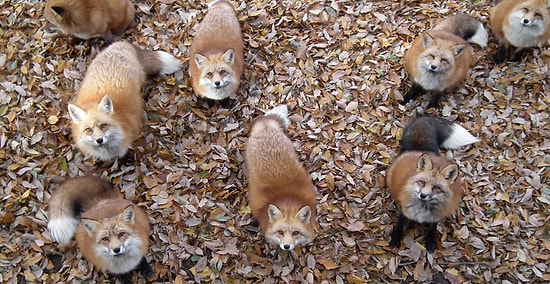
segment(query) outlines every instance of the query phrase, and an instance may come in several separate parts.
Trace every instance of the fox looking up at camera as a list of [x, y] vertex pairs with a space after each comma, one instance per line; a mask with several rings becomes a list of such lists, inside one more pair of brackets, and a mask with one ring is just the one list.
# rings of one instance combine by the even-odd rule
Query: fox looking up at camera
[[455, 87], [466, 78], [472, 63], [473, 50], [468, 42], [475, 43], [483, 47], [487, 46], [488, 38], [487, 32], [481, 23], [467, 14], [457, 14], [444, 20], [433, 29], [424, 33], [416, 38], [404, 56], [406, 70], [412, 82], [412, 86], [404, 97], [403, 104], [407, 103], [425, 91], [432, 91], [432, 96], [427, 108], [436, 107], [439, 103], [442, 92]]
[[244, 66], [243, 47], [243, 40], [240, 25], [235, 11], [233, 7], [228, 1], [222, 0], [218, 0], [211, 4], [206, 15], [200, 24], [192, 42], [190, 52], [189, 73], [191, 77], [194, 91], [198, 96], [213, 100], [222, 100], [227, 98], [238, 90]]
[[49, 202], [48, 215], [49, 219], [47, 227], [53, 239], [61, 244], [67, 244], [76, 235], [77, 244], [84, 257], [94, 265], [97, 269], [114, 274], [124, 283], [132, 283], [132, 270], [139, 270], [147, 277], [151, 276], [154, 271], [145, 259], [149, 246], [150, 224], [147, 216], [142, 210], [130, 201], [118, 198], [112, 185], [99, 177], [91, 176], [86, 176], [67, 180], [56, 189]]
[[65, 34], [69, 34], [82, 39], [101, 37], [110, 42], [114, 42], [115, 36], [121, 35], [126, 29], [135, 25], [134, 19], [135, 13], [135, 9], [130, 0], [47, 0], [44, 12], [45, 18], [51, 23], [60, 28]]
[[281, 105], [268, 112], [263, 116], [256, 119], [250, 132], [245, 151], [245, 159], [248, 182], [248, 197], [253, 216], [258, 221], [267, 241], [278, 246], [283, 250], [292, 250], [296, 247], [310, 243], [315, 238], [316, 212], [316, 199], [313, 184], [309, 175], [299, 161], [293, 144], [286, 134], [287, 128], [289, 123], [287, 105]]
[[397, 223], [393, 230], [390, 243], [391, 247], [399, 247], [403, 234], [403, 228], [407, 219], [419, 223], [428, 224], [429, 228], [425, 240], [426, 249], [432, 253], [436, 248], [435, 238], [437, 223], [442, 221], [456, 212], [461, 202], [462, 186], [458, 165], [439, 155], [440, 148], [454, 149], [480, 141], [461, 126], [440, 118], [427, 116], [415, 119], [405, 128], [401, 142], [402, 148], [400, 154], [393, 162], [387, 173], [387, 184], [391, 195], [400, 207], [400, 211]]
[[494, 57], [495, 63], [503, 63], [508, 57], [512, 61], [519, 61], [524, 51], [528, 48], [537, 46], [546, 43], [550, 38], [550, 0], [503, 0], [490, 10], [490, 24], [499, 42], [499, 48]]
[[85, 154], [91, 155], [102, 160], [108, 160], [125, 155], [134, 140], [138, 138], [142, 130], [143, 101], [141, 89], [145, 83], [147, 75], [168, 74], [181, 69], [181, 62], [173, 56], [163, 51], [145, 51], [125, 41], [120, 41], [112, 44], [97, 55], [88, 68], [78, 91], [72, 103], [68, 103], [68, 109], [72, 122], [72, 136], [77, 147]]

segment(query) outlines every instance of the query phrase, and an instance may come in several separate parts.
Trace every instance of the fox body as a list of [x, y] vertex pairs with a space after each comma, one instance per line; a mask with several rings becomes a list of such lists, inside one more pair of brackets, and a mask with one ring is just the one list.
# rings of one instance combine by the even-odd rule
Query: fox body
[[94, 59], [89, 67], [73, 102], [68, 105], [68, 109], [72, 122], [72, 133], [75, 144], [84, 154], [89, 154], [102, 160], [106, 160], [124, 156], [133, 141], [139, 137], [142, 127], [143, 98], [141, 92], [141, 87], [145, 84], [147, 75], [164, 74], [171, 73], [181, 68], [181, 62], [170, 54], [160, 51], [144, 51], [125, 41], [121, 41], [112, 44], [103, 51]]
[[243, 40], [240, 25], [235, 11], [231, 4], [224, 0], [218, 0], [210, 6], [207, 14], [201, 22], [195, 35], [190, 50], [189, 72], [192, 79], [192, 85], [195, 92], [199, 96], [214, 100], [222, 100], [228, 98], [231, 94], [235, 94], [239, 87], [240, 81], [244, 66], [243, 49]]
[[79, 38], [85, 39], [101, 37], [108, 41], [112, 42], [116, 36], [121, 34], [128, 28], [135, 24], [134, 19], [135, 13], [135, 9], [130, 0], [47, 0], [44, 15], [47, 20], [61, 29], [66, 34], [71, 34]]
[[145, 260], [149, 245], [150, 226], [147, 215], [138, 207], [130, 201], [118, 198], [111, 184], [97, 177], [87, 176], [68, 180], [58, 187], [49, 201], [49, 216], [48, 229], [53, 239], [62, 244], [67, 244], [74, 235], [82, 255], [98, 269], [118, 275], [124, 283], [131, 283], [131, 271], [138, 269], [148, 276], [154, 271]]
[[292, 250], [297, 246], [304, 245], [312, 241], [315, 236], [314, 228], [316, 223], [316, 199], [313, 184], [309, 176], [299, 161], [292, 142], [285, 133], [289, 123], [287, 107], [283, 105], [273, 109], [255, 121], [251, 130], [249, 139], [246, 146], [245, 159], [248, 181], [248, 195], [252, 214], [259, 223], [268, 242], [277, 245], [284, 250]]
[[501, 63], [505, 61], [509, 53], [514, 53], [510, 56], [512, 61], [519, 61], [525, 48], [534, 47], [546, 43], [550, 38], [550, 1], [546, 0], [504, 0], [491, 9], [490, 14], [490, 24], [500, 44], [499, 48], [494, 58], [496, 63]]
[[457, 211], [461, 200], [462, 192], [462, 185], [458, 165], [439, 155], [439, 148], [446, 148], [453, 149], [479, 141], [479, 139], [474, 137], [465, 129], [458, 125], [443, 119], [434, 117], [421, 117], [410, 123], [406, 128], [401, 141], [402, 147], [401, 153], [393, 162], [387, 173], [387, 184], [391, 195], [400, 206], [401, 210], [397, 223], [392, 234], [390, 245], [394, 247], [399, 247], [402, 237], [404, 224], [406, 219], [421, 223], [429, 224], [429, 230], [425, 240], [426, 249], [433, 252], [436, 248], [435, 237], [437, 224]]
[[424, 33], [415, 39], [405, 55], [405, 67], [409, 76], [414, 83], [411, 88], [404, 98], [403, 103], [407, 103], [424, 91], [432, 91], [433, 93], [428, 107], [436, 107], [440, 99], [441, 93], [456, 86], [465, 79], [470, 69], [472, 62], [472, 49], [468, 42], [476, 43], [483, 47], [487, 46], [488, 38], [487, 33], [482, 24], [468, 15], [464, 14], [459, 14], [448, 18], [440, 23], [434, 29]]

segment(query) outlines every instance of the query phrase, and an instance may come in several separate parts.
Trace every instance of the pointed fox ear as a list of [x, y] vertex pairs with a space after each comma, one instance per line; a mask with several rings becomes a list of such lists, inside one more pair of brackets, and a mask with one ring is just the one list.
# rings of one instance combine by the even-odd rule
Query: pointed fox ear
[[203, 68], [206, 64], [208, 61], [208, 59], [204, 56], [200, 54], [196, 53], [194, 57], [195, 62], [198, 68]]
[[81, 222], [85, 230], [90, 236], [94, 234], [97, 230], [99, 226], [99, 222], [95, 221], [95, 220], [83, 218], [82, 220], [81, 218]]
[[102, 112], [106, 114], [113, 114], [114, 112], [113, 104], [111, 98], [110, 100], [109, 96], [105, 95], [100, 102], [98, 106], [98, 111]]
[[455, 45], [453, 48], [453, 53], [455, 57], [458, 57], [463, 54], [467, 46], [466, 44], [458, 44], [460, 45]]
[[234, 62], [234, 50], [232, 49], [228, 49], [223, 55], [222, 57], [225, 63], [229, 64], [233, 64]]
[[270, 204], [268, 208], [268, 212], [269, 222], [273, 222], [278, 220], [282, 218], [282, 214], [279, 208], [276, 206], [272, 204]]
[[69, 114], [74, 123], [78, 123], [82, 121], [87, 114], [86, 113], [83, 109], [73, 104], [68, 104], [68, 108]]
[[434, 38], [427, 32], [426, 31], [423, 35], [423, 47], [426, 48], [432, 45], [434, 40]]
[[118, 220], [124, 223], [132, 225], [135, 223], [135, 209], [133, 205], [129, 205], [117, 216]]
[[430, 171], [433, 169], [432, 162], [428, 154], [424, 153], [419, 158], [417, 162], [417, 171]]
[[457, 178], [459, 173], [459, 169], [457, 164], [452, 164], [448, 166], [441, 170], [441, 174], [445, 177], [444, 178], [450, 182], [454, 182]]
[[300, 222], [305, 223], [309, 223], [311, 218], [311, 210], [309, 206], [304, 206], [297, 212], [296, 217]]
[[65, 9], [63, 7], [59, 6], [52, 6], [51, 8], [55, 14], [56, 14], [61, 17], [63, 17], [65, 13]]

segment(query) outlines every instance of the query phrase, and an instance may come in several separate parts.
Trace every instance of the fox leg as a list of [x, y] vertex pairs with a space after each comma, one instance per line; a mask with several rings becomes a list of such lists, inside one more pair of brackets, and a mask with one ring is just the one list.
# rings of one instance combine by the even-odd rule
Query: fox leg
[[427, 108], [434, 108], [438, 107], [439, 104], [441, 100], [442, 95], [440, 92], [432, 91], [432, 92], [429, 104], [428, 104]]
[[420, 93], [424, 91], [424, 89], [419, 85], [413, 82], [413, 83], [410, 89], [406, 95], [405, 96], [402, 103], [400, 103], [404, 105], [406, 104], [411, 100], [417, 97]]
[[525, 51], [525, 49], [523, 48], [517, 48], [512, 55], [510, 61], [515, 62], [519, 62]]
[[132, 276], [132, 272], [134, 271], [132, 271], [122, 274], [118, 274], [117, 277], [120, 281], [121, 283], [126, 284], [131, 284], [133, 283]]
[[499, 64], [504, 62], [506, 58], [508, 48], [507, 48], [506, 44], [502, 43], [501, 43], [497, 51], [494, 56], [494, 59], [495, 63]]
[[426, 249], [430, 252], [434, 252], [437, 247], [435, 242], [435, 238], [437, 229], [437, 223], [431, 223], [428, 225], [428, 229], [427, 234], [425, 238], [425, 243]]
[[392, 233], [390, 243], [389, 243], [391, 247], [395, 248], [399, 248], [403, 234], [403, 230], [406, 219], [406, 217], [401, 213], [400, 213], [398, 218], [397, 223], [394, 228]]
[[154, 274], [154, 268], [148, 263], [147, 262], [145, 257], [143, 257], [140, 263], [137, 268], [138, 271], [142, 273], [142, 275], [148, 278], [152, 277]]

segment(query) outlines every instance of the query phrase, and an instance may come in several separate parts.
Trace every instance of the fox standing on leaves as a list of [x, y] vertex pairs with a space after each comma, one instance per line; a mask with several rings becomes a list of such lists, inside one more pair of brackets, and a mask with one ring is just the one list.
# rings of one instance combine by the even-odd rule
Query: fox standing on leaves
[[490, 10], [490, 24], [499, 42], [499, 48], [494, 58], [496, 63], [503, 63], [509, 56], [508, 52], [513, 54], [509, 57], [511, 61], [519, 61], [526, 48], [534, 47], [546, 43], [550, 38], [550, 0], [503, 0]]
[[289, 123], [287, 105], [281, 105], [268, 112], [262, 117], [256, 119], [250, 132], [250, 136], [246, 145], [245, 155], [248, 183], [248, 197], [253, 216], [258, 221], [267, 241], [278, 246], [284, 250], [292, 250], [297, 246], [304, 245], [312, 241], [315, 236], [314, 227], [316, 223], [316, 199], [313, 184], [309, 176], [299, 161], [292, 142], [285, 133]]
[[473, 51], [468, 42], [474, 43], [486, 48], [488, 41], [487, 32], [481, 23], [467, 14], [458, 14], [445, 19], [433, 29], [424, 33], [414, 40], [404, 57], [406, 70], [412, 81], [412, 87], [404, 97], [403, 104], [407, 103], [425, 91], [432, 91], [432, 96], [427, 108], [437, 107], [443, 92], [456, 86], [465, 79], [470, 69], [472, 62]]
[[454, 149], [480, 141], [474, 137], [465, 129], [458, 125], [437, 117], [420, 117], [413, 121], [405, 128], [401, 142], [402, 148], [400, 154], [393, 162], [387, 173], [387, 183], [390, 193], [400, 207], [400, 213], [392, 234], [390, 243], [391, 247], [399, 247], [403, 234], [403, 230], [406, 219], [429, 225], [428, 232], [425, 238], [425, 246], [428, 251], [433, 252], [436, 248], [435, 238], [437, 223], [443, 221], [457, 211], [462, 198], [462, 185], [458, 165], [439, 155], [440, 148]]
[[173, 56], [163, 51], [145, 51], [125, 41], [121, 41], [112, 44], [104, 50], [94, 59], [89, 67], [73, 102], [68, 105], [68, 109], [72, 122], [72, 136], [77, 147], [85, 154], [89, 154], [102, 160], [108, 160], [125, 155], [134, 140], [138, 138], [141, 132], [142, 126], [143, 101], [141, 87], [145, 84], [147, 75], [166, 74], [175, 72], [181, 68], [181, 62]]
[[117, 275], [123, 283], [133, 283], [131, 272], [136, 269], [140, 271], [147, 277], [153, 276], [153, 269], [146, 261], [145, 257], [149, 247], [150, 224], [146, 215], [142, 210], [130, 201], [118, 198], [111, 184], [98, 177], [88, 176], [68, 180], [59, 186], [52, 196], [49, 202], [48, 220], [48, 229], [53, 239], [62, 244], [67, 244], [75, 234], [77, 243], [82, 255], [98, 269]]
[[235, 94], [239, 87], [240, 81], [244, 66], [242, 33], [236, 13], [233, 7], [228, 1], [222, 0], [218, 0], [211, 4], [207, 14], [201, 22], [191, 45], [190, 52], [189, 72], [192, 80], [192, 85], [195, 92], [199, 96], [214, 100], [222, 100], [228, 98], [231, 94]]
[[130, 0], [47, 0], [44, 12], [45, 18], [51, 23], [57, 26], [66, 34], [70, 34], [82, 39], [101, 37], [110, 42], [114, 42], [115, 36], [121, 35], [126, 29], [135, 25], [135, 9]]

